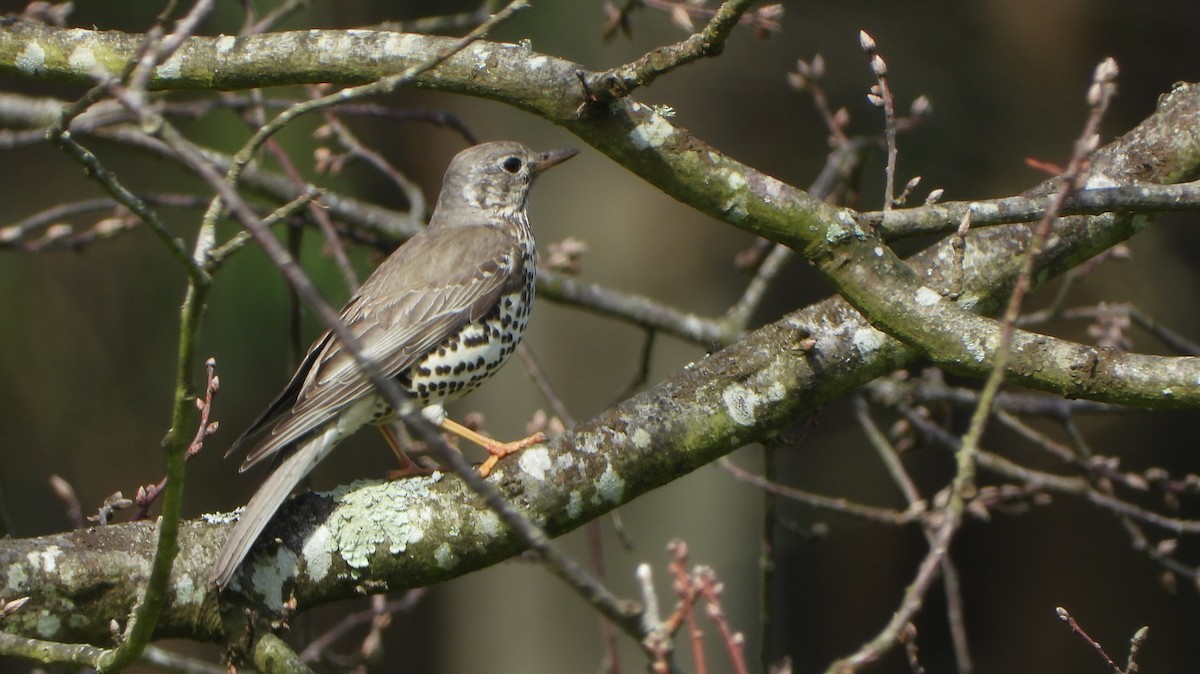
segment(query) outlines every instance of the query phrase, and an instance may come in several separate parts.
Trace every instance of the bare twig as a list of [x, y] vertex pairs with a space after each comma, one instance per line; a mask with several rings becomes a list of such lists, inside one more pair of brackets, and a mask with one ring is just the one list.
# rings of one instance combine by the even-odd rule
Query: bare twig
[[826, 674], [847, 674], [856, 671], [864, 665], [876, 661], [899, 641], [904, 627], [912, 621], [923, 604], [924, 598], [931, 584], [938, 576], [948, 553], [949, 545], [960, 523], [960, 519], [947, 510], [947, 515], [940, 526], [933, 532], [928, 552], [919, 565], [913, 580], [907, 587], [900, 604], [883, 629], [854, 653], [831, 664], [826, 670]]
[[583, 86], [589, 93], [587, 105], [602, 105], [616, 98], [627, 96], [638, 88], [649, 85], [660, 76], [694, 61], [720, 54], [730, 34], [754, 0], [726, 0], [712, 15], [703, 30], [676, 44], [660, 48], [635, 61], [604, 72], [595, 73], [586, 79]]
[[[184, 455], [184, 461], [188, 460], [202, 449], [204, 440], [216, 432], [219, 426], [218, 422], [210, 421], [213, 399], [219, 388], [219, 379], [215, 373], [216, 360], [210, 357], [205, 363], [207, 380], [204, 397], [195, 399], [195, 405], [200, 415], [197, 430]], [[149, 511], [167, 484], [168, 479], [165, 475], [157, 484], [139, 487], [134, 500], [138, 507], [133, 516], [133, 520], [141, 520], [149, 516]]]
[[316, 662], [341, 638], [360, 625], [374, 623], [381, 614], [392, 615], [411, 612], [423, 598], [426, 592], [426, 588], [416, 588], [406, 591], [398, 600], [378, 601], [383, 595], [372, 596], [372, 606], [368, 609], [347, 614], [334, 625], [311, 641], [299, 655], [300, 660], [306, 663]]
[[958, 469], [952, 487], [950, 508], [961, 508], [963, 497], [973, 488], [975, 456], [986, 425], [994, 398], [1005, 378], [1015, 324], [1026, 295], [1032, 285], [1035, 262], [1047, 240], [1058, 212], [1068, 195], [1075, 191], [1087, 158], [1098, 145], [1098, 130], [1101, 119], [1115, 93], [1116, 62], [1108, 58], [1097, 68], [1087, 97], [1091, 110], [1083, 132], [1076, 144], [1066, 171], [1061, 178], [1058, 190], [1050, 201], [1045, 217], [1037, 226], [1022, 258], [1022, 263], [1015, 280], [1015, 285], [1001, 320], [1002, 326], [1000, 341], [993, 356], [993, 367], [981, 393], [980, 402], [972, 416], [960, 450], [957, 454]]
[[870, 58], [870, 67], [878, 83], [871, 88], [868, 99], [872, 104], [882, 108], [885, 114], [885, 135], [886, 151], [885, 188], [882, 208], [884, 212], [891, 210], [896, 204], [894, 189], [897, 155], [897, 129], [893, 95], [888, 84], [888, 76], [886, 63], [879, 54], [876, 42], [866, 31], [859, 31], [860, 45]]
[[856, 517], [878, 523], [893, 525], [902, 525], [921, 520], [925, 507], [917, 505], [904, 512], [854, 503], [844, 498], [828, 497], [796, 489], [768, 481], [739, 467], [726, 457], [719, 460], [721, 466], [735, 478], [777, 496], [804, 503], [810, 506]]
[[[980, 201], [927, 204], [914, 208], [864, 212], [857, 216], [861, 223], [874, 225], [885, 239], [892, 240], [922, 235], [941, 234], [953, 231], [966, 215], [970, 212], [973, 227], [979, 227], [1038, 221], [1044, 218], [1049, 204], [1044, 197], [1015, 196]], [[1183, 211], [1192, 213], [1200, 209], [1200, 180], [1170, 185], [1139, 184], [1081, 189], [1071, 194], [1060, 203], [1056, 212], [1060, 215], [1095, 215], [1117, 210], [1146, 213]]]
[[[901, 463], [896, 450], [870, 416], [866, 402], [860, 395], [854, 398], [856, 419], [905, 497], [911, 511], [923, 512], [927, 505]], [[966, 632], [961, 588], [957, 571], [952, 559], [947, 555], [942, 561], [942, 576], [946, 599], [947, 620], [950, 627], [952, 642], [960, 674], [966, 674], [973, 669]], [[899, 636], [908, 650], [911, 665], [919, 669], [915, 649], [915, 629], [911, 625], [901, 631]], [[924, 534], [930, 546], [934, 545], [935, 533], [927, 528]], [[905, 638], [911, 629], [911, 638]]]
[[1122, 669], [1112, 659], [1107, 653], [1101, 644], [1094, 639], [1082, 628], [1071, 614], [1064, 607], [1056, 607], [1056, 613], [1058, 618], [1068, 625], [1072, 632], [1082, 639], [1102, 658], [1115, 674], [1122, 674]]

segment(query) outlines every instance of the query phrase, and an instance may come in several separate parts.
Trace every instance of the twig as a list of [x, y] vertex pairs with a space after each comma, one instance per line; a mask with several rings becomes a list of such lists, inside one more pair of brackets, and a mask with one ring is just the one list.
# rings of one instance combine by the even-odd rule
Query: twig
[[1122, 670], [1112, 659], [1106, 652], [1101, 644], [1094, 639], [1082, 628], [1071, 614], [1064, 607], [1056, 607], [1056, 613], [1059, 619], [1066, 623], [1073, 633], [1081, 638], [1106, 662], [1115, 674], [1122, 674]]
[[[995, 397], [993, 409], [1024, 416], [1040, 416], [1060, 420], [1076, 414], [1146, 414], [1147, 410], [1080, 399], [1072, 400], [1039, 393], [1025, 392], [1001, 392]], [[888, 406], [898, 400], [905, 399], [917, 404], [934, 403], [945, 403], [956, 407], [973, 408], [979, 403], [979, 392], [975, 390], [916, 380], [901, 381], [894, 378], [874, 380], [867, 388], [872, 400]]]
[[[268, 227], [280, 222], [286, 221], [320, 197], [324, 193], [314, 188], [309, 187], [298, 196], [263, 218], [263, 224]], [[210, 250], [206, 263], [206, 269], [213, 275], [225, 262], [231, 256], [252, 240], [252, 236], [244, 230], [231, 237], [225, 244]]]
[[564, 425], [568, 429], [575, 425], [575, 419], [570, 413], [565, 404], [553, 385], [546, 376], [544, 371], [532, 350], [528, 345], [523, 342], [517, 345], [517, 353], [531, 379], [549, 405], [553, 413]]
[[657, 335], [657, 330], [647, 328], [644, 332], [642, 347], [639, 351], [639, 364], [636, 372], [630, 381], [618, 395], [614, 403], [619, 402], [635, 394], [639, 389], [645, 385], [649, 378]]
[[821, 54], [815, 54], [811, 61], [798, 60], [796, 72], [789, 72], [787, 76], [789, 85], [797, 91], [806, 92], [812, 97], [814, 105], [821, 117], [830, 135], [831, 143], [835, 149], [844, 147], [851, 142], [844, 129], [848, 121], [848, 114], [844, 108], [834, 112], [820, 83], [825, 74], [825, 63]]
[[348, 151], [349, 155], [363, 160], [377, 171], [388, 178], [401, 192], [408, 203], [408, 211], [419, 214], [427, 213], [427, 206], [422, 190], [388, 162], [382, 154], [362, 144], [349, 128], [342, 122], [339, 116], [342, 109], [338, 108], [336, 115], [334, 110], [324, 110], [326, 126], [344, 148]]
[[193, 283], [206, 286], [211, 280], [201, 267], [194, 261], [181, 240], [170, 232], [155, 211], [122, 184], [113, 173], [106, 168], [93, 153], [74, 140], [72, 135], [64, 129], [69, 124], [64, 113], [63, 124], [47, 132], [47, 138], [60, 147], [84, 166], [86, 172], [94, 180], [118, 202], [127, 208], [149, 227], [164, 244], [176, 260], [188, 273]]
[[494, 0], [485, 0], [474, 11], [455, 14], [442, 14], [405, 21], [388, 21], [379, 25], [379, 29], [399, 32], [420, 33], [431, 33], [447, 31], [455, 31], [467, 28], [475, 28], [488, 21], [492, 15], [493, 9], [498, 3]]
[[[643, 7], [660, 11], [670, 14], [674, 23], [685, 30], [690, 32], [695, 29], [691, 22], [692, 17], [710, 19], [718, 12], [703, 6], [704, 0], [687, 0], [683, 1], [661, 0], [627, 0], [624, 6], [618, 9], [610, 0], [605, 0], [604, 9], [608, 16], [602, 33], [605, 40], [611, 40], [618, 30], [629, 36], [631, 32], [631, 23], [630, 18], [634, 10]], [[766, 37], [781, 30], [780, 19], [784, 11], [782, 3], [767, 5], [741, 16], [738, 23], [751, 27], [759, 37]]]
[[1145, 641], [1148, 636], [1149, 629], [1148, 626], [1143, 626], [1135, 632], [1130, 641], [1130, 649], [1124, 674], [1136, 674], [1139, 668], [1136, 663], [1136, 657]]
[[1180, 355], [1200, 355], [1200, 343], [1195, 342], [1166, 327], [1134, 305], [1126, 303], [1109, 304], [1105, 303], [1100, 305], [1070, 308], [1061, 310], [1053, 316], [1048, 312], [1039, 312], [1024, 315], [1019, 324], [1026, 325], [1039, 323], [1054, 317], [1059, 317], [1067, 319], [1093, 319], [1115, 313], [1123, 315]]
[[[387, 601], [381, 605], [374, 605], [369, 609], [347, 614], [334, 625], [311, 641], [299, 655], [300, 660], [306, 663], [315, 662], [341, 638], [360, 625], [373, 622], [381, 613], [394, 614], [411, 612], [423, 598], [426, 592], [426, 588], [415, 588], [407, 591], [398, 599]], [[374, 595], [373, 601], [382, 595]]]
[[899, 641], [900, 635], [905, 626], [912, 621], [923, 604], [923, 599], [932, 583], [940, 573], [951, 541], [961, 522], [960, 518], [950, 511], [946, 511], [946, 516], [941, 524], [933, 533], [929, 550], [918, 567], [915, 577], [906, 589], [899, 606], [883, 629], [854, 653], [831, 664], [826, 670], [826, 674], [848, 674], [857, 670], [864, 665], [876, 661]]
[[627, 96], [640, 87], [647, 86], [660, 76], [700, 59], [717, 55], [723, 50], [725, 43], [732, 31], [754, 0], [727, 0], [715, 11], [703, 30], [673, 45], [659, 48], [633, 62], [602, 72], [595, 73], [585, 79], [584, 88], [590, 95], [586, 105], [604, 105], [615, 99]]
[[[981, 201], [936, 203], [907, 209], [863, 212], [857, 215], [859, 222], [874, 226], [887, 241], [930, 234], [943, 234], [953, 231], [966, 215], [971, 214], [972, 228], [1039, 221], [1044, 218], [1050, 205], [1044, 197], [1015, 196]], [[1200, 180], [1172, 185], [1139, 184], [1081, 189], [1071, 194], [1058, 205], [1057, 215], [1096, 215], [1118, 210], [1147, 213], [1170, 212], [1194, 212], [1200, 209]]]
[[886, 63], [879, 54], [875, 40], [865, 31], [859, 30], [860, 45], [870, 58], [870, 67], [877, 81], [868, 95], [868, 99], [872, 104], [882, 108], [885, 114], [885, 134], [886, 150], [885, 187], [882, 209], [886, 212], [892, 209], [896, 204], [894, 189], [897, 155], [897, 129], [893, 95], [888, 84], [887, 69]]
[[699, 594], [706, 602], [705, 613], [717, 625], [720, 632], [734, 672], [738, 674], [749, 674], [744, 655], [744, 636], [732, 629], [726, 616], [720, 600], [723, 593], [723, 585], [718, 582], [714, 571], [710, 567], [700, 566], [694, 572], [695, 582]]
[[[855, 414], [860, 426], [904, 495], [910, 511], [923, 511], [926, 505], [915, 485], [903, 467], [896, 450], [870, 416], [866, 401], [860, 396], [855, 396], [854, 401]], [[947, 555], [942, 561], [941, 567], [944, 590], [946, 594], [946, 609], [956, 661], [960, 674], [967, 674], [973, 670], [966, 633], [961, 588], [957, 571], [952, 559]], [[910, 661], [915, 665], [915, 642], [903, 638], [905, 632], [901, 631], [900, 635], [910, 653]], [[934, 546], [934, 533], [927, 529], [924, 533], [928, 544]]]
[[[217, 431], [219, 424], [215, 421], [210, 421], [213, 400], [219, 388], [219, 379], [215, 373], [216, 360], [210, 357], [205, 363], [207, 380], [204, 398], [195, 398], [195, 405], [200, 414], [197, 430], [183, 457], [185, 462], [202, 449], [204, 440]], [[149, 516], [149, 511], [169, 480], [165, 475], [157, 484], [139, 488], [134, 500], [138, 507], [133, 516], [133, 520], [142, 520]]]
[[683, 311], [657, 300], [638, 295], [620, 292], [591, 283], [584, 282], [564, 274], [538, 270], [538, 293], [551, 295], [564, 304], [585, 308], [599, 315], [617, 317], [635, 324], [661, 331], [704, 346], [731, 344], [742, 334], [732, 329], [721, 321]]
[[[306, 205], [308, 212], [324, 237], [326, 248], [330, 251], [348, 292], [352, 293], [357, 290], [360, 284], [343, 242], [337, 232], [328, 212], [318, 204], [310, 201]], [[277, 159], [284, 171], [295, 187], [302, 190], [305, 183], [304, 178], [276, 139], [272, 138], [265, 143], [266, 150]]]
[[898, 453], [871, 417], [865, 399], [860, 395], [856, 395], [853, 400], [853, 404], [856, 420], [892, 478], [902, 493], [910, 509], [924, 503], [923, 499], [901, 462]]
[[267, 31], [290, 15], [311, 4], [311, 0], [286, 0], [274, 8], [255, 23], [246, 27], [241, 31], [241, 35], [251, 35], [263, 33]]
[[[201, 227], [192, 255], [184, 265], [189, 274], [189, 282], [182, 306], [174, 401], [171, 424], [163, 445], [166, 451], [166, 474], [168, 483], [164, 496], [154, 558], [142, 597], [132, 612], [121, 642], [115, 649], [102, 652], [92, 663], [99, 671], [115, 671], [125, 668], [139, 657], [151, 639], [167, 599], [166, 591], [174, 561], [179, 551], [178, 538], [182, 508], [182, 496], [185, 476], [186, 422], [190, 415], [189, 398], [193, 380], [192, 371], [196, 337], [210, 279], [199, 265], [211, 246], [211, 232]], [[211, 7], [211, 0], [199, 0], [178, 23], [176, 31], [155, 49], [150, 38], [146, 42], [146, 52], [155, 51], [165, 59], [183, 42]], [[121, 103], [143, 119], [146, 115], [140, 91]], [[123, 90], [113, 80], [92, 91], [104, 90], [114, 96]], [[127, 72], [132, 83], [139, 83], [135, 69]], [[156, 63], [142, 61], [148, 76]], [[68, 123], [71, 110], [63, 115], [63, 125]], [[183, 249], [180, 244], [170, 248], [177, 253]], [[67, 142], [66, 147], [78, 152], [73, 143]], [[112, 196], [125, 195], [122, 187]], [[119, 188], [115, 180], [110, 184]]]
[[[980, 466], [1004, 477], [1024, 483], [1024, 491], [1032, 493], [1042, 490], [1052, 490], [1081, 497], [1094, 505], [1118, 515], [1130, 517], [1143, 523], [1176, 533], [1200, 534], [1200, 520], [1172, 518], [1150, 511], [1096, 490], [1088, 480], [1075, 477], [1066, 477], [1028, 468], [990, 452], [978, 450], [977, 460]], [[906, 418], [930, 439], [955, 452], [961, 451], [961, 439], [923, 418], [910, 408], [900, 407]]]
[[993, 355], [993, 366], [980, 395], [980, 401], [971, 418], [969, 426], [957, 455], [957, 471], [952, 487], [950, 509], [961, 508], [964, 496], [973, 487], [975, 458], [990, 412], [994, 398], [1005, 378], [1010, 357], [1014, 327], [1026, 294], [1032, 286], [1032, 278], [1036, 260], [1047, 240], [1062, 203], [1076, 188], [1087, 158], [1098, 145], [1098, 130], [1101, 119], [1115, 91], [1116, 62], [1108, 58], [1097, 67], [1088, 96], [1091, 111], [1081, 137], [1076, 143], [1072, 157], [1042, 221], [1037, 226], [1022, 258], [1022, 263], [1015, 279], [1015, 285], [1001, 320], [1002, 329], [999, 343]]
[[720, 466], [738, 480], [778, 496], [801, 502], [813, 507], [832, 511], [878, 523], [893, 525], [904, 525], [921, 519], [924, 509], [920, 507], [912, 508], [904, 512], [858, 504], [843, 498], [828, 497], [796, 489], [768, 481], [739, 467], [727, 458], [723, 457], [719, 461]]
[[[594, 520], [587, 523], [586, 530], [590, 559], [593, 571], [600, 582], [607, 583], [607, 577], [604, 556], [602, 529], [599, 520]], [[605, 651], [605, 658], [602, 668], [609, 674], [621, 674], [620, 657], [616, 632], [612, 623], [603, 616], [599, 616], [601, 636]]]
[[145, 649], [139, 658], [139, 662], [153, 667], [155, 671], [182, 674], [228, 674], [229, 670], [225, 667], [211, 662], [179, 653], [155, 645], [150, 643]]

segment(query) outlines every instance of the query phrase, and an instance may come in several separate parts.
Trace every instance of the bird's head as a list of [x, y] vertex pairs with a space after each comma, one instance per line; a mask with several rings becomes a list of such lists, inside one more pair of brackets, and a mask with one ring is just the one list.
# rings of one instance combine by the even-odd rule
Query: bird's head
[[578, 151], [571, 149], [561, 149], [537, 152], [519, 143], [508, 141], [499, 141], [477, 145], [462, 151], [453, 158], [446, 172], [434, 215], [434, 222], [439, 219], [438, 214], [467, 209], [502, 218], [509, 218], [524, 210], [530, 187], [535, 177], [549, 168], [574, 156]]

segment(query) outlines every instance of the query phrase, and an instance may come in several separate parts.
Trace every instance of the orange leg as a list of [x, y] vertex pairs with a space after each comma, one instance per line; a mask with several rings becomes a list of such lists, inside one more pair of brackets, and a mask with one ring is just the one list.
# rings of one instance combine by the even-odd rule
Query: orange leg
[[424, 475], [430, 472], [413, 461], [405, 452], [396, 436], [390, 423], [377, 426], [398, 460], [399, 468], [388, 472], [388, 479], [392, 480], [413, 475]]
[[441, 429], [459, 436], [484, 448], [491, 455], [479, 468], [480, 475], [486, 478], [501, 458], [527, 447], [544, 442], [546, 438], [544, 433], [539, 432], [517, 441], [509, 442], [500, 442], [487, 437], [456, 422], [446, 417], [441, 424]]

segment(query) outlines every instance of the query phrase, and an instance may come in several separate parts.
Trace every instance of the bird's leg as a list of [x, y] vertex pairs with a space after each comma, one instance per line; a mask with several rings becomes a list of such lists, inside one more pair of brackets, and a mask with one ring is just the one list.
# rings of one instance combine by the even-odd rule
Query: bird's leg
[[387, 476], [389, 480], [416, 475], [423, 475], [430, 474], [430, 470], [424, 468], [411, 459], [404, 450], [390, 423], [377, 426], [398, 460], [399, 468], [388, 472]]
[[486, 478], [501, 458], [527, 447], [544, 442], [546, 438], [544, 433], [538, 432], [522, 439], [510, 442], [500, 442], [483, 435], [446, 417], [439, 424], [443, 430], [459, 436], [482, 447], [489, 453], [489, 457], [479, 468], [480, 475]]

